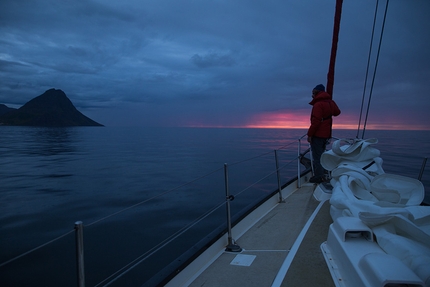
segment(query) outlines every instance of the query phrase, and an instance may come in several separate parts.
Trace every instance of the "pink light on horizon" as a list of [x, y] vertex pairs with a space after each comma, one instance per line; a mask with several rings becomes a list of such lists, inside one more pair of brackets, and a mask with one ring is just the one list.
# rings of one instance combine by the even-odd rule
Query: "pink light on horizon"
[[251, 118], [243, 127], [250, 128], [290, 128], [303, 129], [309, 127], [309, 114], [306, 114], [303, 112], [296, 113], [292, 112], [278, 112], [274, 113], [270, 112], [253, 115]]
[[[227, 122], [221, 122], [215, 123], [210, 121], [202, 122], [201, 120], [195, 119], [180, 126], [195, 127], [218, 128], [248, 128], [301, 129], [308, 129], [310, 124], [310, 110], [303, 110], [291, 111], [283, 110], [285, 111], [267, 112], [258, 113], [250, 116], [244, 121], [242, 119], [238, 121], [231, 119]], [[430, 130], [430, 127], [423, 124], [418, 125], [413, 123], [403, 122], [401, 120], [394, 118], [389, 118], [386, 116], [382, 115], [377, 119], [373, 119], [367, 123], [366, 129], [371, 130]], [[358, 116], [347, 112], [343, 112], [340, 116], [334, 118], [333, 129], [339, 129], [354, 130], [358, 128]], [[363, 129], [363, 121], [360, 126], [360, 129]]]
[[[310, 122], [309, 116], [310, 111], [300, 110], [302, 111], [285, 111], [260, 113], [253, 116], [251, 118], [243, 127], [246, 128], [276, 128], [299, 129], [305, 129], [309, 128]], [[429, 130], [430, 127], [423, 124], [418, 125], [413, 123], [401, 122], [396, 118], [392, 119], [385, 116], [381, 116], [381, 119], [376, 119], [376, 123], [372, 122], [368, 122], [366, 128], [369, 130]], [[358, 129], [358, 116], [354, 114], [343, 113], [339, 116], [334, 118], [333, 129]], [[362, 130], [364, 124], [362, 121], [360, 127]]]
[[[275, 112], [261, 113], [253, 116], [244, 127], [251, 128], [277, 128], [300, 129], [308, 129], [310, 125], [310, 110], [302, 110], [300, 111], [293, 111], [295, 112], [287, 111]], [[342, 129], [357, 129], [357, 122], [353, 116], [347, 115], [346, 114], [341, 117], [337, 117], [334, 119], [333, 128]]]

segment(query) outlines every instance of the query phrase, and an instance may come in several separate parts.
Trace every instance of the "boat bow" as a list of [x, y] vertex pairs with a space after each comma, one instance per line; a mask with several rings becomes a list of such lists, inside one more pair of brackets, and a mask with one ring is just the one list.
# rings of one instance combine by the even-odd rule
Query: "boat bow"
[[[321, 247], [325, 256], [335, 282], [341, 286], [388, 286], [385, 284], [410, 284], [414, 286], [430, 286], [430, 207], [420, 205], [424, 198], [424, 187], [420, 181], [412, 178], [385, 173], [382, 167], [382, 161], [379, 150], [371, 146], [377, 143], [377, 139], [359, 140], [338, 140], [333, 143], [333, 148], [322, 155], [321, 162], [324, 167], [331, 172], [332, 177], [331, 182], [333, 189], [330, 201], [330, 213], [334, 222], [330, 228], [327, 241]], [[341, 145], [342, 141], [348, 144]]]

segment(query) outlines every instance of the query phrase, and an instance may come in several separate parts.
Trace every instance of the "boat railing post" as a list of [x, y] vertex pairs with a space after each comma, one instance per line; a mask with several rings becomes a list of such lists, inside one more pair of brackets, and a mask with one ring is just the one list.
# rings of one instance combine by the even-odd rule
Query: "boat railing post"
[[233, 243], [231, 227], [231, 216], [230, 205], [230, 201], [234, 200], [234, 196], [229, 194], [228, 173], [228, 167], [226, 163], [225, 162], [224, 167], [225, 182], [226, 200], [227, 221], [228, 235], [228, 244], [226, 247], [225, 251], [236, 252], [241, 252], [242, 248], [238, 245], [234, 243]]
[[310, 143], [309, 144], [309, 153], [311, 161], [311, 165], [312, 175], [315, 175], [314, 165], [314, 161], [313, 156], [312, 147]]
[[419, 180], [421, 181], [423, 173], [424, 173], [425, 168], [427, 160], [427, 157], [425, 157], [424, 156], [423, 161], [420, 172], [418, 177], [418, 181]]
[[301, 140], [299, 137], [298, 142], [298, 153], [297, 160], [298, 158], [297, 167], [298, 176], [297, 179], [298, 177], [297, 186], [299, 188], [301, 188], [301, 177], [300, 168], [301, 152]]
[[281, 182], [279, 166], [277, 150], [274, 150], [275, 154], [276, 169], [277, 175], [277, 182], [278, 186], [279, 200], [280, 203], [283, 202], [282, 192], [281, 187]]
[[78, 283], [78, 287], [85, 287], [85, 283], [84, 262], [84, 257], [83, 236], [83, 223], [82, 221], [79, 221], [75, 222], [75, 227], [76, 249], [77, 269]]

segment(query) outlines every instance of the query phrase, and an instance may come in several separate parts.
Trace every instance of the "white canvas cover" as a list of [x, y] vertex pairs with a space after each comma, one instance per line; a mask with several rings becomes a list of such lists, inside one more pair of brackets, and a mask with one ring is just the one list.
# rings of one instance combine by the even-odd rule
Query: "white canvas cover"
[[[370, 145], [378, 143], [376, 139], [361, 140], [357, 139], [351, 141], [345, 140], [339, 140], [333, 143], [333, 148], [329, 151], [325, 152], [321, 158], [321, 163], [324, 168], [331, 171], [333, 191], [330, 201], [331, 207], [330, 211], [333, 220], [342, 216], [359, 217], [365, 224], [371, 228], [381, 249], [387, 253], [398, 258], [430, 287], [430, 206], [420, 206], [424, 196], [424, 188], [421, 182], [415, 179], [397, 175], [385, 173], [382, 167], [382, 161], [379, 157], [381, 152]], [[341, 145], [342, 141], [348, 144]]]

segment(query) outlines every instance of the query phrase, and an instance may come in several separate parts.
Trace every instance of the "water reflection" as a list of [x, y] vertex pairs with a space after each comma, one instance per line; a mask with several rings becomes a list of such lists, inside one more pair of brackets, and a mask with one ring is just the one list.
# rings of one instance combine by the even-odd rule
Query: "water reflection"
[[42, 156], [46, 156], [57, 155], [65, 153], [71, 153], [76, 152], [77, 148], [76, 143], [78, 133], [76, 128], [43, 128], [39, 127], [35, 128], [29, 127], [24, 128], [17, 128], [11, 132], [17, 136], [13, 139], [21, 139], [22, 143], [16, 142], [15, 143], [20, 149], [21, 153], [25, 155]]
[[51, 208], [57, 201], [57, 197], [71, 191], [71, 185], [75, 171], [71, 164], [75, 160], [74, 155], [79, 151], [79, 130], [74, 128], [50, 128], [28, 127], [1, 127], [0, 148], [0, 182], [0, 196], [2, 211], [0, 218], [9, 218], [7, 223], [14, 223], [13, 217], [33, 215]]
[[[82, 220], [86, 226], [86, 247], [88, 274], [88, 283], [92, 286], [136, 257], [180, 228], [187, 222], [199, 216], [223, 200], [225, 195], [222, 165], [228, 162], [230, 192], [237, 197], [232, 206], [232, 211], [235, 215], [258, 197], [276, 189], [274, 174], [251, 189], [246, 189], [249, 185], [275, 169], [273, 149], [293, 143], [293, 151], [283, 150], [279, 152], [280, 166], [295, 169], [296, 163], [288, 164], [296, 155], [297, 138], [305, 134], [303, 130], [185, 129], [91, 128], [40, 128], [0, 127], [0, 166], [5, 167], [0, 169], [0, 241], [0, 263], [69, 231], [76, 220]], [[42, 272], [33, 276], [26, 273], [26, 279], [19, 275], [25, 270], [35, 270], [34, 262], [49, 272], [50, 282], [44, 286], [64, 286], [64, 281], [71, 282], [75, 279], [73, 257], [68, 264], [61, 252], [73, 249], [73, 237], [70, 242], [61, 242], [61, 247], [38, 253], [5, 269], [0, 269], [0, 279], [7, 274], [9, 282], [20, 280], [39, 282], [48, 277]], [[416, 152], [414, 142], [421, 134], [407, 134], [404, 148], [396, 149], [396, 144], [403, 134], [377, 133], [380, 142], [377, 146], [383, 154], [385, 171], [394, 173], [403, 172], [410, 159], [415, 159], [409, 152]], [[223, 207], [194, 231], [175, 246], [175, 252], [182, 252], [192, 240], [200, 240], [200, 235], [206, 235], [224, 221], [225, 211]], [[215, 170], [216, 172], [148, 203], [140, 205], [94, 225], [88, 225], [100, 219]], [[169, 262], [167, 256], [154, 259], [160, 266], [151, 261], [142, 265], [144, 276], [148, 276]], [[49, 263], [44, 261], [48, 257], [47, 252], [62, 258]], [[429, 140], [418, 146], [424, 151], [429, 151]], [[389, 155], [394, 154], [398, 158], [399, 152], [403, 157], [401, 164]], [[355, 131], [343, 131], [345, 137], [354, 137]], [[280, 176], [286, 181], [289, 173], [282, 171]], [[421, 167], [421, 160], [412, 166]], [[58, 276], [58, 280], [51, 277], [54, 272]], [[144, 279], [140, 273], [136, 278]]]

